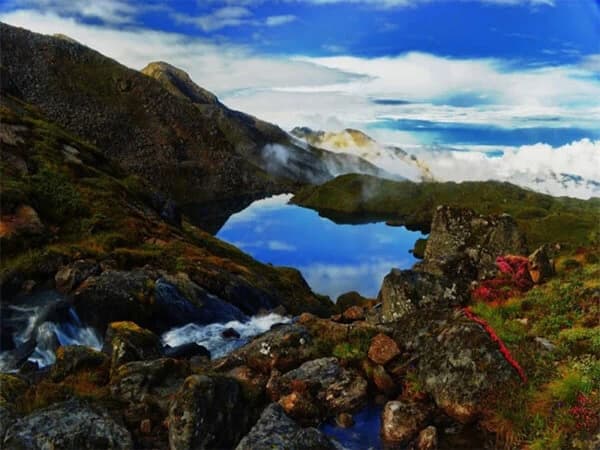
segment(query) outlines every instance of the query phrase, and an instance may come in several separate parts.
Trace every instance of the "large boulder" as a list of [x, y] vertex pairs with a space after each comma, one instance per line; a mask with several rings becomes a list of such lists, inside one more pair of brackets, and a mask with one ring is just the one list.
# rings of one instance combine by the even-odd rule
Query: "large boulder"
[[467, 423], [475, 420], [483, 413], [487, 396], [502, 389], [517, 373], [504, 357], [482, 326], [467, 318], [462, 311], [448, 309], [421, 311], [409, 314], [398, 323], [394, 330], [394, 339], [403, 343], [403, 347], [412, 353], [416, 374], [424, 390], [445, 413], [459, 422]]
[[154, 278], [144, 270], [137, 269], [132, 271], [106, 271], [96, 277], [90, 277], [75, 291], [74, 300], [74, 307], [82, 321], [93, 326], [103, 334], [109, 323], [120, 321], [134, 321], [140, 325], [146, 327], [152, 327], [152, 318], [156, 313], [156, 303], [153, 298], [154, 288]]
[[393, 322], [398, 320], [408, 313], [427, 308], [437, 308], [460, 305], [468, 300], [467, 288], [463, 282], [452, 281], [444, 276], [411, 270], [392, 269], [390, 273], [385, 277], [377, 299], [382, 304], [380, 318], [381, 322]]
[[387, 402], [383, 409], [381, 423], [381, 436], [384, 441], [396, 445], [405, 444], [412, 440], [426, 424], [431, 412], [431, 408], [425, 404], [420, 404], [396, 400]]
[[244, 365], [258, 372], [265, 374], [270, 374], [272, 369], [277, 369], [281, 371], [287, 371], [297, 367], [303, 362], [314, 356], [313, 339], [311, 335], [304, 326], [296, 324], [288, 324], [278, 326], [252, 340], [246, 345], [232, 352], [223, 358], [214, 361], [213, 365], [216, 370], [227, 370]]
[[355, 412], [367, 403], [367, 382], [357, 371], [340, 366], [338, 359], [333, 357], [310, 360], [299, 367], [280, 376], [272, 377], [267, 388], [272, 400], [278, 401], [289, 415], [299, 420], [308, 421], [322, 417], [329, 417], [344, 412]]
[[190, 367], [187, 362], [168, 358], [161, 358], [150, 361], [136, 361], [121, 365], [112, 373], [110, 384], [111, 392], [113, 396], [131, 404], [150, 403], [157, 406], [166, 416], [171, 396], [175, 394], [180, 387], [183, 381], [190, 373]]
[[273, 403], [265, 408], [258, 421], [251, 430], [239, 443], [235, 450], [256, 450], [267, 449], [290, 450], [332, 450], [336, 449], [329, 439], [318, 430], [314, 428], [302, 428], [295, 422], [286, 415], [280, 405]]
[[449, 277], [454, 280], [461, 279], [467, 281], [492, 277], [497, 273], [495, 262], [498, 256], [509, 254], [526, 254], [525, 235], [519, 230], [516, 221], [510, 216], [505, 214], [498, 216], [493, 215], [487, 216], [480, 215], [471, 210], [446, 206], [439, 206], [435, 212], [423, 259], [419, 266], [420, 270]]
[[33, 413], [18, 420], [9, 427], [4, 437], [2, 448], [21, 450], [46, 450], [50, 449], [73, 450], [87, 449], [92, 450], [106, 450], [113, 449], [126, 450], [133, 449], [133, 443], [129, 431], [120, 425], [104, 411], [78, 401], [67, 401]]
[[233, 448], [250, 428], [252, 423], [256, 418], [253, 406], [245, 401], [239, 384], [233, 379], [220, 376], [211, 377], [199, 375], [193, 375], [187, 378], [175, 396], [170, 407], [169, 418], [169, 442], [171, 450], [199, 450], [221, 448]]
[[125, 363], [132, 361], [140, 361], [159, 358], [162, 356], [162, 348], [160, 340], [155, 334], [148, 330], [140, 327], [136, 324], [132, 322], [114, 322], [109, 325], [105, 337], [104, 350], [111, 358], [111, 366], [112, 370]]

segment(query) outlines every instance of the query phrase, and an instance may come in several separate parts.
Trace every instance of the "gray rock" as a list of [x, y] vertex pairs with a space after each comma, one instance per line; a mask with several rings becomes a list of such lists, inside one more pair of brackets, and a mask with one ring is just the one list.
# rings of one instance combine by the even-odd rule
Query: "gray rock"
[[51, 449], [72, 450], [111, 450], [115, 449], [124, 450], [133, 449], [133, 443], [129, 431], [112, 419], [106, 412], [78, 401], [69, 401], [54, 405], [50, 407], [33, 413], [18, 420], [7, 430], [3, 443], [3, 448], [25, 450], [47, 450]]
[[383, 409], [381, 423], [381, 435], [383, 440], [389, 443], [398, 444], [405, 444], [412, 440], [423, 427], [430, 416], [431, 409], [428, 405], [424, 404], [411, 403], [400, 400], [387, 402]]
[[[297, 368], [271, 380], [267, 388], [272, 400], [280, 402], [286, 412], [296, 419], [307, 420], [331, 416], [344, 412], [354, 412], [366, 404], [367, 398], [367, 382], [357, 371], [341, 367], [337, 358], [329, 357], [308, 361]], [[295, 386], [302, 386], [301, 391], [296, 392]]]
[[384, 279], [378, 298], [382, 305], [381, 318], [382, 322], [394, 322], [408, 313], [421, 309], [455, 306], [465, 303], [468, 299], [468, 292], [465, 285], [455, 281], [451, 281], [444, 276], [410, 270], [403, 270], [393, 269]]
[[103, 349], [111, 358], [111, 369], [114, 370], [119, 366], [127, 362], [154, 359], [162, 357], [162, 346], [159, 338], [155, 334], [148, 330], [140, 327], [136, 324], [132, 322], [114, 322], [109, 325], [107, 330]]
[[314, 428], [302, 428], [285, 414], [282, 408], [277, 404], [273, 403], [266, 407], [258, 421], [251, 430], [240, 442], [235, 450], [269, 450], [273, 449], [284, 450], [333, 450], [336, 448], [327, 437], [318, 430]]
[[56, 361], [51, 370], [50, 375], [53, 380], [57, 382], [62, 380], [69, 375], [83, 369], [96, 368], [108, 363], [109, 359], [106, 354], [98, 351], [86, 346], [76, 345], [71, 346], [65, 346], [59, 347], [56, 353]]
[[424, 260], [418, 266], [419, 270], [441, 275], [445, 275], [454, 280], [470, 281], [495, 276], [497, 269], [495, 263], [497, 257], [506, 254], [527, 254], [525, 238], [512, 217], [506, 214], [499, 216], [486, 216], [480, 215], [471, 210], [444, 206], [439, 206], [435, 212], [424, 255]]
[[223, 448], [233, 448], [250, 428], [252, 423], [256, 418], [253, 411], [253, 406], [244, 400], [240, 386], [235, 380], [224, 377], [213, 377], [194, 375], [187, 378], [174, 398], [170, 408], [169, 417], [169, 442], [171, 450], [197, 450]]

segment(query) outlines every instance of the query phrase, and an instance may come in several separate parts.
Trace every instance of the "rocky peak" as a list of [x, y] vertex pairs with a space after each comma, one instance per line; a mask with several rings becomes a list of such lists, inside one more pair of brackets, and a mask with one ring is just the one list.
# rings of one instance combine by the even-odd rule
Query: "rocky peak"
[[179, 97], [188, 99], [196, 104], [211, 104], [215, 105], [219, 104], [217, 97], [213, 94], [194, 83], [188, 73], [176, 67], [165, 62], [160, 61], [150, 63], [141, 70], [142, 73], [157, 80], [162, 83], [165, 88], [174, 95]]

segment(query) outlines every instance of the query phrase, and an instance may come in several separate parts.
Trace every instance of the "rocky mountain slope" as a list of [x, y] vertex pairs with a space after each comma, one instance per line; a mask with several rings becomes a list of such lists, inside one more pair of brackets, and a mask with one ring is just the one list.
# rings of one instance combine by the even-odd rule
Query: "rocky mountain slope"
[[[169, 319], [155, 300], [146, 305], [144, 298], [159, 298], [157, 280], [167, 273], [175, 275], [174, 283], [194, 294], [195, 306], [182, 312], [184, 319], [201, 312], [203, 307], [215, 309], [216, 301], [225, 312], [230, 304], [245, 315], [281, 306], [298, 313], [307, 309], [326, 313], [330, 305], [328, 300], [315, 296], [297, 271], [263, 265], [233, 247], [192, 226], [171, 201], [160, 195], [154, 194], [145, 181], [118, 168], [94, 146], [64, 131], [41, 116], [36, 109], [9, 96], [3, 96], [0, 110], [2, 154], [0, 242], [2, 249], [0, 280], [4, 308], [26, 291], [55, 282], [62, 291], [71, 295], [78, 287], [77, 303], [83, 318], [88, 318], [101, 330], [117, 315], [123, 320], [136, 317], [146, 326]], [[3, 308], [2, 320], [9, 319]], [[3, 326], [3, 332], [9, 333], [8, 326]], [[129, 300], [136, 297], [143, 303]]]
[[112, 160], [129, 173], [141, 176], [189, 210], [216, 200], [230, 200], [245, 196], [256, 198], [268, 194], [292, 191], [302, 184], [324, 181], [334, 175], [354, 171], [380, 174], [380, 170], [360, 158], [341, 156], [313, 148], [302, 148], [293, 144], [287, 134], [277, 127], [225, 107], [211, 94], [195, 85], [184, 72], [163, 63], [150, 64], [145, 70], [146, 74], [128, 68], [74, 41], [34, 33], [1, 23], [0, 28], [0, 45], [2, 49], [2, 90], [40, 108], [49, 120], [93, 144]]
[[324, 131], [316, 131], [306, 127], [296, 127], [290, 132], [293, 136], [319, 148], [338, 153], [355, 155], [368, 161], [380, 168], [385, 168], [394, 178], [403, 178], [415, 181], [433, 181], [433, 175], [426, 163], [409, 154], [404, 150], [396, 146], [382, 145], [361, 131], [353, 129], [345, 129], [338, 132]]

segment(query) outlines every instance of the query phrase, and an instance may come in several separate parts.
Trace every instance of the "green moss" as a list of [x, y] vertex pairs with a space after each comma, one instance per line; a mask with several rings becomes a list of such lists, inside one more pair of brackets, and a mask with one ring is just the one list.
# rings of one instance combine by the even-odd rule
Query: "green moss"
[[85, 212], [79, 193], [67, 176], [60, 172], [46, 168], [44, 168], [32, 176], [32, 194], [34, 203], [34, 207], [42, 216], [60, 224], [65, 222], [70, 219], [83, 215]]

